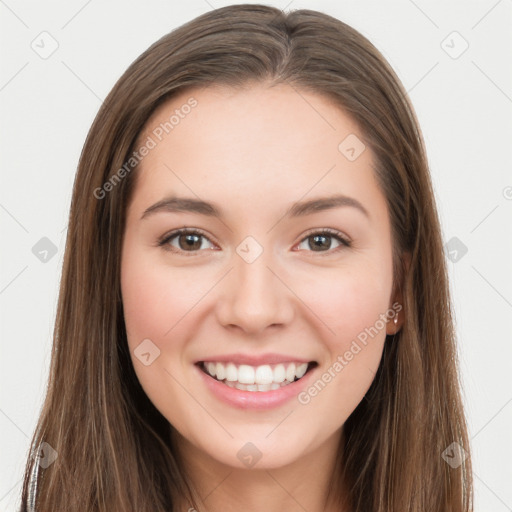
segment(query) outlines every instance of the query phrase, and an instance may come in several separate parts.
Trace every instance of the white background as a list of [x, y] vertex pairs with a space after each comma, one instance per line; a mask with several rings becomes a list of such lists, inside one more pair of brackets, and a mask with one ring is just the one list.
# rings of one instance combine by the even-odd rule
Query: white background
[[[446, 243], [455, 236], [469, 249], [457, 262], [448, 261], [456, 316], [464, 394], [470, 428], [476, 491], [476, 510], [499, 512], [512, 511], [512, 233], [511, 226], [512, 212], [512, 0], [453, 1], [325, 1], [275, 0], [269, 4], [286, 9], [310, 8], [326, 12], [351, 25], [371, 40], [389, 61], [410, 93], [424, 135]], [[153, 42], [176, 27], [206, 11], [232, 3], [218, 0], [192, 0], [187, 2], [152, 0], [146, 2], [83, 0], [34, 2], [0, 0], [2, 60], [0, 75], [2, 182], [0, 189], [1, 255], [0, 298], [1, 309], [0, 382], [0, 511], [17, 510], [23, 468], [44, 395], [50, 359], [51, 341], [72, 185], [78, 158], [89, 127], [102, 101], [127, 66]], [[42, 237], [50, 238], [59, 251], [44, 264], [32, 253], [32, 248]], [[49, 36], [38, 36], [45, 30], [59, 43], [56, 51], [45, 60], [31, 48], [32, 43], [51, 48]], [[461, 52], [464, 42], [455, 31], [470, 45], [457, 59], [449, 56]]]

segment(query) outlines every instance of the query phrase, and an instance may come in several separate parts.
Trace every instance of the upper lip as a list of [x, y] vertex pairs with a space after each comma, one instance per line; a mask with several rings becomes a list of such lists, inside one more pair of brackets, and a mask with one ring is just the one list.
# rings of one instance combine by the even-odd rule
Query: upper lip
[[314, 361], [312, 360], [290, 355], [278, 354], [272, 353], [256, 355], [252, 355], [237, 353], [235, 354], [231, 354], [215, 355], [209, 356], [197, 361], [196, 364], [203, 362], [221, 362], [226, 363], [231, 362], [238, 365], [260, 366], [266, 364], [276, 364], [290, 362], [309, 363]]

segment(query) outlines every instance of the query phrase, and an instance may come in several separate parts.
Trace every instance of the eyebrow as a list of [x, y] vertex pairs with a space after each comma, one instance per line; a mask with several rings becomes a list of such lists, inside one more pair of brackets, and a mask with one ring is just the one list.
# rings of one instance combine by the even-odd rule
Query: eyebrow
[[[195, 213], [211, 217], [224, 218], [221, 209], [217, 206], [211, 203], [198, 199], [172, 196], [161, 200], [146, 209], [141, 217], [141, 220], [150, 216], [156, 213], [163, 212], [171, 213], [176, 212], [186, 212]], [[327, 197], [322, 197], [306, 201], [298, 202], [294, 203], [286, 212], [284, 217], [300, 217], [335, 208], [342, 207], [352, 207], [358, 210], [369, 218], [370, 216], [366, 208], [358, 201], [351, 197], [343, 195], [335, 195]]]

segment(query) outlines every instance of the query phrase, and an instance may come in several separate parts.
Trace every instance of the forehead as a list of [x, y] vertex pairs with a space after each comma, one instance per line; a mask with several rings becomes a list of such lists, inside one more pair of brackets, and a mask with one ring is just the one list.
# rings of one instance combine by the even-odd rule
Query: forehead
[[[364, 149], [363, 135], [354, 120], [328, 98], [284, 84], [270, 87], [266, 84], [254, 84], [240, 89], [215, 86], [184, 91], [166, 102], [151, 116], [139, 138], [139, 144], [151, 140], [153, 147], [142, 160], [138, 169], [136, 195], [157, 200], [164, 192], [182, 192], [188, 196], [207, 197], [220, 202], [239, 199], [242, 204], [256, 206], [271, 196], [277, 201], [297, 201], [306, 194], [317, 195], [336, 191], [351, 195], [358, 195], [360, 199], [375, 203], [375, 194], [379, 194], [374, 177], [372, 156], [369, 148]], [[354, 151], [347, 154], [347, 146]]]
[[277, 157], [284, 152], [290, 159], [290, 149], [303, 157], [308, 152], [315, 152], [315, 161], [318, 161], [318, 151], [313, 150], [320, 145], [322, 149], [330, 149], [327, 156], [338, 153], [338, 144], [346, 135], [355, 134], [363, 138], [355, 122], [327, 97], [301, 90], [294, 86], [283, 84], [273, 86], [263, 83], [252, 83], [236, 89], [216, 85], [183, 91], [159, 107], [146, 124], [141, 137], [152, 136], [161, 148], [173, 144], [181, 148], [200, 145], [211, 148], [229, 145], [228, 159], [241, 154], [254, 156], [266, 154], [271, 157]]

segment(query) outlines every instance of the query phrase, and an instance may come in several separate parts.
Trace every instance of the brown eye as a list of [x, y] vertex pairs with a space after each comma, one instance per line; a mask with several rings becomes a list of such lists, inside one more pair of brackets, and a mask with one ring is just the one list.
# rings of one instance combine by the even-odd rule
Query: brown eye
[[185, 250], [196, 250], [200, 249], [202, 244], [201, 239], [201, 235], [191, 234], [181, 234], [177, 237], [179, 248]]
[[[328, 252], [332, 249], [333, 252], [341, 247], [341, 246], [350, 247], [350, 242], [346, 240], [337, 232], [325, 231], [325, 230], [310, 234], [302, 240], [299, 246], [299, 250], [301, 245], [306, 244], [304, 248], [313, 252]], [[336, 245], [333, 248], [333, 240]]]
[[187, 252], [191, 253], [200, 251], [200, 250], [210, 248], [204, 246], [204, 241], [208, 241], [210, 243], [207, 237], [200, 232], [195, 230], [181, 229], [171, 233], [158, 243], [159, 245], [174, 252]]

